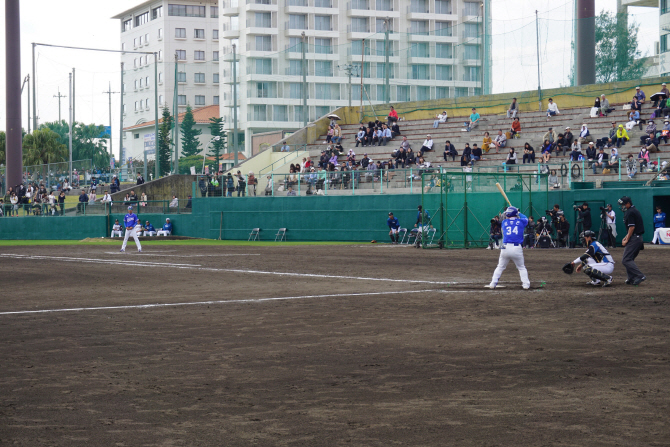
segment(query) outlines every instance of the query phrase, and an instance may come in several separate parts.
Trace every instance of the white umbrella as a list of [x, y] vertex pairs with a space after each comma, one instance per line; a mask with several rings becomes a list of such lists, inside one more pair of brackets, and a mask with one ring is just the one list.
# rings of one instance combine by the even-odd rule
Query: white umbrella
[[327, 116], [327, 118], [337, 120], [338, 120], [342, 119], [338, 116], [334, 114], [331, 114]]

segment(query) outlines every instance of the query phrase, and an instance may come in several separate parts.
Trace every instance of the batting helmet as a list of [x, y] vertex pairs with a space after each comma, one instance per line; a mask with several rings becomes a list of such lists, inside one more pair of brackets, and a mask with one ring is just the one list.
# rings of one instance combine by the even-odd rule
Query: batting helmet
[[519, 211], [516, 207], [510, 206], [506, 209], [505, 213], [507, 217], [517, 217]]

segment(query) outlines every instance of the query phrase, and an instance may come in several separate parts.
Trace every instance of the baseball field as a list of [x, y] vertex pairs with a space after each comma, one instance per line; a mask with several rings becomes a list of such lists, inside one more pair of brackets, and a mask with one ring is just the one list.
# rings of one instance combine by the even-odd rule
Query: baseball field
[[637, 259], [648, 280], [639, 286], [625, 286], [621, 247], [612, 251], [616, 262], [612, 288], [588, 287], [585, 274], [564, 275], [560, 266], [582, 254], [582, 249], [525, 250], [532, 290], [522, 291], [516, 267], [509, 265], [502, 277], [502, 289], [486, 290], [500, 251], [476, 250], [426, 250], [382, 244], [348, 245], [254, 245], [146, 243], [140, 255], [131, 241], [126, 253], [119, 253], [120, 243], [48, 245], [28, 244], [0, 246], [0, 269], [3, 278], [0, 311], [0, 445], [39, 446], [670, 446], [670, 304], [667, 275], [670, 259], [663, 247], [649, 246]]

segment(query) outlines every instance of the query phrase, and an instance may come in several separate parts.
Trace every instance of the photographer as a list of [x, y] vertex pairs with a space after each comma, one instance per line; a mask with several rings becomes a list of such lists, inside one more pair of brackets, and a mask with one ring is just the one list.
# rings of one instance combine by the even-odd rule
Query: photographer
[[583, 231], [590, 230], [592, 226], [591, 213], [589, 206], [588, 208], [588, 203], [584, 202], [581, 206], [574, 205], [573, 207], [578, 213], [578, 221], [583, 222]]
[[546, 210], [545, 212], [549, 217], [550, 215], [550, 220], [553, 225], [556, 226], [559, 220], [560, 215], [564, 214], [562, 210], [560, 208], [558, 204], [555, 204], [552, 210]]
[[545, 231], [547, 235], [551, 236], [553, 230], [552, 229], [551, 223], [547, 220], [547, 218], [543, 216], [543, 217], [539, 218], [536, 228], [536, 232], [538, 235], [542, 235], [543, 231]]
[[486, 249], [500, 249], [500, 239], [502, 236], [502, 231], [500, 218], [497, 214], [495, 217], [491, 219], [490, 224], [490, 237], [489, 244]]
[[563, 214], [560, 217], [558, 222], [556, 226], [558, 247], [560, 248], [562, 244], [566, 249], [568, 246], [568, 242], [570, 225]]
[[536, 238], [536, 224], [532, 216], [528, 216], [528, 224], [525, 229], [524, 234], [524, 248], [530, 248], [534, 247], [535, 242]]
[[616, 229], [616, 216], [611, 204], [608, 203], [606, 207], [600, 207], [601, 211], [604, 216], [608, 228], [609, 244], [610, 248], [616, 248], [616, 238], [617, 234]]

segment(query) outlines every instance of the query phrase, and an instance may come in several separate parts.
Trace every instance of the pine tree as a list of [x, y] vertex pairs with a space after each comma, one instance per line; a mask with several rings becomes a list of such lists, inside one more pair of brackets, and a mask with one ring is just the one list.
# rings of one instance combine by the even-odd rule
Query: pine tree
[[[210, 118], [210, 123], [209, 127], [213, 140], [211, 144], [211, 152], [206, 155], [214, 157], [216, 165], [216, 170], [218, 170], [221, 154], [225, 153], [225, 150], [227, 146], [226, 131], [222, 129], [223, 122], [223, 118], [217, 117], [219, 118]], [[216, 137], [219, 137], [219, 140], [215, 140]]]
[[187, 106], [183, 121], [180, 125], [182, 148], [180, 156], [186, 157], [199, 154], [200, 150], [200, 142], [197, 137], [203, 132], [195, 127], [195, 122], [191, 107]]
[[170, 162], [171, 156], [171, 132], [173, 124], [169, 109], [164, 106], [162, 114], [162, 121], [159, 127], [159, 132], [157, 152], [156, 156], [159, 162], [159, 171], [161, 176], [168, 175], [171, 170]]

